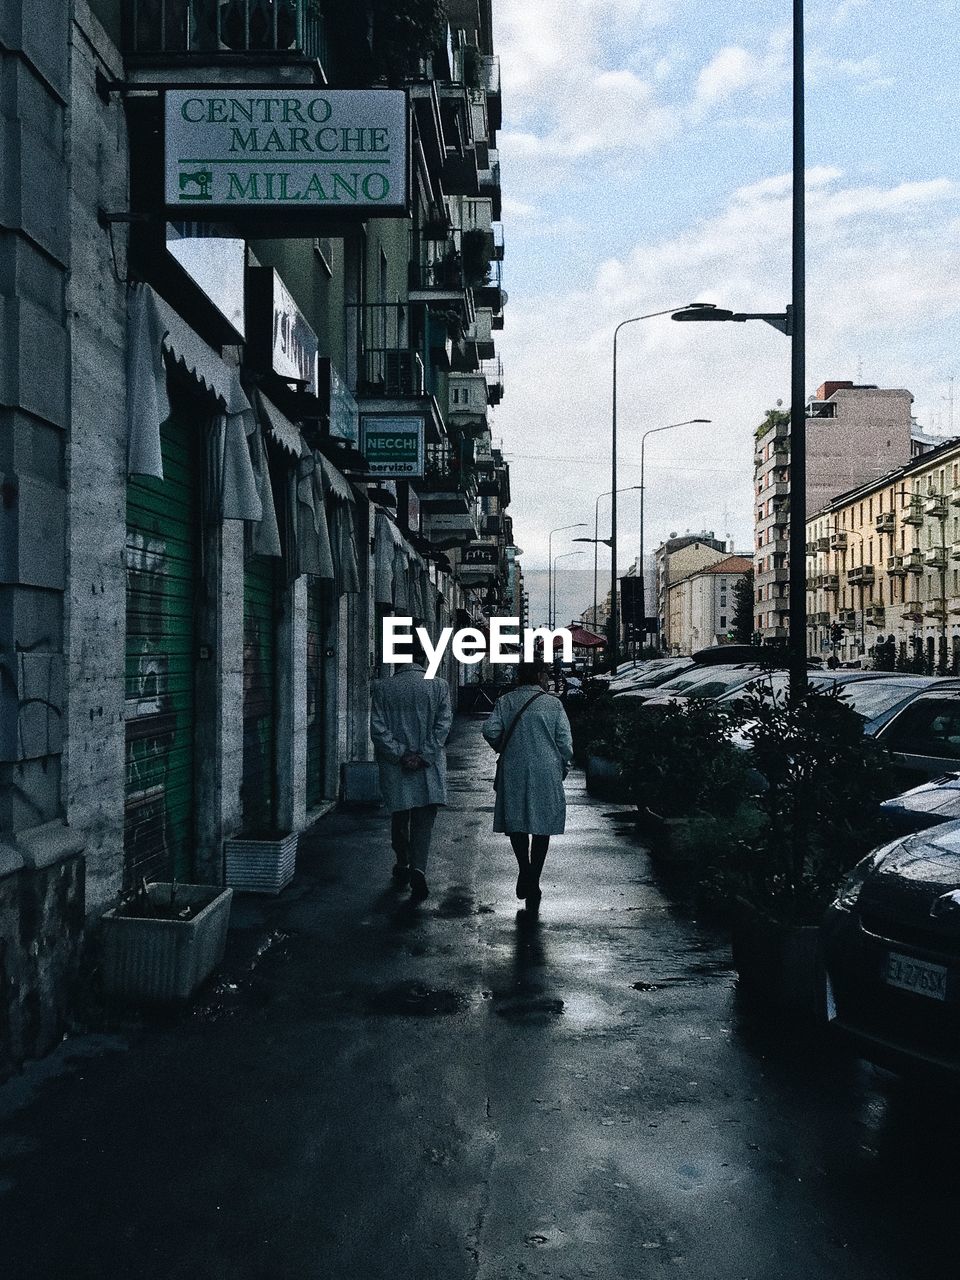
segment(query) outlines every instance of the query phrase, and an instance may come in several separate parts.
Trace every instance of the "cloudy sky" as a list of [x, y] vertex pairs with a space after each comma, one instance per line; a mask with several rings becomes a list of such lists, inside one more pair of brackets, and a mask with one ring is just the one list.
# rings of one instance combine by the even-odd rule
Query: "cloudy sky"
[[[506, 237], [505, 285], [510, 297], [501, 345], [507, 391], [495, 423], [511, 461], [515, 530], [529, 568], [545, 567], [548, 529], [577, 520], [593, 523], [595, 495], [608, 488], [611, 336], [620, 318], [703, 299], [741, 310], [782, 310], [790, 296], [790, 0], [493, 0], [506, 116], [500, 138]], [[912, 390], [921, 425], [948, 430], [950, 375], [957, 374], [955, 425], [960, 434], [960, 53], [958, 0], [808, 0], [808, 393], [826, 379], [845, 378]], [[712, 529], [751, 546], [751, 432], [767, 408], [789, 397], [789, 342], [764, 324], [684, 327], [666, 318], [632, 326], [621, 337], [621, 481], [637, 484], [640, 431], [693, 417], [712, 418], [713, 426], [678, 429], [647, 443], [647, 546], [673, 531]], [[636, 494], [621, 498], [623, 565], [637, 552]]]

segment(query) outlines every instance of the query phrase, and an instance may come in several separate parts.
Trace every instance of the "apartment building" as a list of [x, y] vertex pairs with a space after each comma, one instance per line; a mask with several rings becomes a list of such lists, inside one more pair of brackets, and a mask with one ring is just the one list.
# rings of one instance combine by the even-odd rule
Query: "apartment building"
[[[912, 395], [909, 391], [831, 380], [821, 385], [808, 403], [806, 454], [807, 476], [806, 512], [819, 511], [836, 495], [890, 471], [931, 447], [928, 439], [915, 429], [911, 416]], [[785, 640], [788, 634], [790, 449], [789, 411], [781, 409], [771, 411], [755, 436], [755, 631], [764, 642]]]
[[669, 651], [678, 655], [689, 655], [703, 648], [727, 642], [733, 623], [737, 584], [754, 567], [751, 554], [739, 554], [720, 559], [673, 581], [667, 588]]
[[669, 604], [669, 589], [674, 583], [727, 557], [728, 553], [725, 541], [716, 538], [714, 532], [704, 532], [697, 534], [672, 535], [656, 548], [654, 555], [656, 574], [656, 610], [659, 634], [657, 646], [671, 653], [679, 642], [679, 636], [672, 631]]
[[809, 518], [807, 525], [807, 575], [808, 651], [816, 657], [835, 652], [841, 660], [854, 661], [867, 658], [880, 642], [892, 641], [898, 660], [924, 670], [960, 673], [960, 442], [949, 441], [872, 482], [837, 497]]
[[223, 883], [226, 838], [300, 830], [370, 772], [370, 678], [382, 672], [379, 621], [397, 612], [432, 630], [514, 608], [520, 582], [509, 515], [509, 467], [492, 443], [491, 416], [504, 391], [495, 338], [504, 321], [500, 175], [496, 145], [502, 103], [489, 0], [448, 0], [445, 23], [431, 6], [314, 0], [6, 0], [0, 16], [0, 72], [14, 147], [4, 151], [5, 215], [0, 254], [4, 338], [0, 355], [0, 949], [0, 1072], [56, 1041], [82, 940], [99, 915], [144, 878]]

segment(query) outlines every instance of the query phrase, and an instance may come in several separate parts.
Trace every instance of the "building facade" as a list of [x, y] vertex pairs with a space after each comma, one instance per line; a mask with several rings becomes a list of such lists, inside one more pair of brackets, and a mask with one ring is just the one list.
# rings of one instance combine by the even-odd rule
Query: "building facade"
[[673, 584], [693, 573], [726, 558], [728, 554], [725, 542], [716, 538], [712, 531], [699, 534], [672, 535], [655, 550], [656, 576], [656, 608], [658, 624], [658, 647], [670, 653], [679, 640], [672, 630], [669, 603], [669, 590]]
[[[915, 429], [911, 416], [912, 395], [909, 391], [833, 381], [822, 384], [808, 403], [806, 429], [807, 513], [818, 511], [835, 496], [899, 467], [931, 447], [929, 439]], [[755, 496], [755, 632], [762, 642], [784, 641], [787, 637], [789, 574], [790, 433], [788, 410], [773, 410], [756, 433], [754, 486]]]
[[707, 647], [728, 642], [733, 624], [737, 583], [752, 569], [753, 561], [751, 555], [735, 555], [723, 558], [672, 582], [667, 589], [668, 632], [671, 653], [687, 656]]
[[[0, 72], [7, 90], [2, 151], [0, 441], [0, 1073], [56, 1041], [82, 945], [102, 912], [145, 878], [223, 883], [225, 838], [301, 829], [339, 798], [369, 785], [369, 684], [381, 673], [380, 622], [390, 612], [431, 630], [515, 610], [522, 583], [512, 536], [508, 466], [491, 441], [492, 411], [504, 393], [495, 337], [503, 322], [501, 199], [496, 140], [502, 106], [489, 0], [449, 0], [445, 25], [420, 6], [253, 0], [242, 4], [141, 0], [12, 1], [0, 12]], [[180, 122], [227, 141], [225, 150], [163, 155]], [[329, 167], [283, 168], [278, 160], [333, 153]]]

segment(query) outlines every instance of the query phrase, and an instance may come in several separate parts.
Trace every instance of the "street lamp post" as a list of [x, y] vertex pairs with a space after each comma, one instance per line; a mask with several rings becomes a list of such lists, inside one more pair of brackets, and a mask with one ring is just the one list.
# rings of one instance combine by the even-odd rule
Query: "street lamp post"
[[548, 541], [548, 617], [547, 622], [550, 627], [554, 626], [553, 617], [553, 571], [552, 540], [554, 533], [565, 531], [572, 528], [587, 527], [584, 521], [558, 527], [550, 531]]
[[709, 424], [712, 420], [698, 418], [674, 424], [667, 424], [663, 426], [648, 429], [641, 437], [640, 476], [640, 519], [639, 523], [640, 555], [640, 576], [641, 584], [640, 591], [642, 636], [646, 636], [646, 615], [644, 561], [644, 541], [645, 535], [644, 520], [645, 482], [644, 476], [645, 456], [645, 446], [646, 440], [649, 435], [683, 426], [697, 424]]
[[763, 320], [791, 338], [791, 481], [790, 504], [789, 660], [791, 697], [798, 700], [807, 688], [805, 550], [806, 499], [805, 339], [805, 108], [804, 85], [804, 0], [792, 0], [793, 11], [792, 162], [792, 277], [791, 302], [784, 313], [737, 313], [708, 304], [697, 304], [678, 311], [672, 318], [685, 321], [732, 321]]
[[[559, 554], [554, 560], [554, 566], [562, 559], [577, 556], [584, 555], [583, 551], [579, 550]], [[554, 596], [553, 615], [549, 624], [551, 628], [555, 626], [556, 622], [556, 574], [554, 570]]]
[[[580, 542], [592, 542], [594, 546], [593, 617], [594, 628], [597, 624], [598, 596], [598, 548], [600, 544], [612, 547], [612, 538], [600, 538], [598, 521], [599, 513], [599, 503], [602, 498], [611, 496], [609, 490], [597, 496], [595, 504], [595, 526], [593, 538], [574, 538], [573, 541]], [[634, 485], [619, 489], [620, 493], [642, 490], [640, 485]]]
[[610, 671], [616, 675], [619, 645], [617, 562], [617, 370], [618, 342], [620, 331], [627, 326], [648, 319], [689, 310], [697, 304], [688, 304], [688, 308], [670, 308], [629, 318], [620, 322], [615, 329], [613, 338], [611, 448], [611, 556]]

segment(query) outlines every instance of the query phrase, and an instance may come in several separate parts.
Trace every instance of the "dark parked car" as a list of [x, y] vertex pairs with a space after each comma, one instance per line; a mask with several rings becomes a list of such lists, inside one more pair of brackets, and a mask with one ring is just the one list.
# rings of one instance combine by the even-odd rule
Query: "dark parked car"
[[960, 822], [952, 822], [900, 839], [877, 850], [855, 868], [828, 912], [822, 927], [826, 973], [827, 1014], [834, 1029], [867, 1059], [898, 1070], [926, 1067], [960, 1074]]
[[655, 701], [660, 704], [680, 698], [696, 698], [715, 699], [729, 691], [740, 688], [751, 680], [763, 674], [759, 668], [753, 665], [716, 665], [703, 667], [694, 665], [656, 687], [632, 687], [619, 692], [617, 696], [621, 699]]
[[888, 721], [877, 734], [877, 741], [886, 747], [906, 784], [918, 784], [960, 769], [960, 688], [954, 682], [940, 681], [908, 704]]

